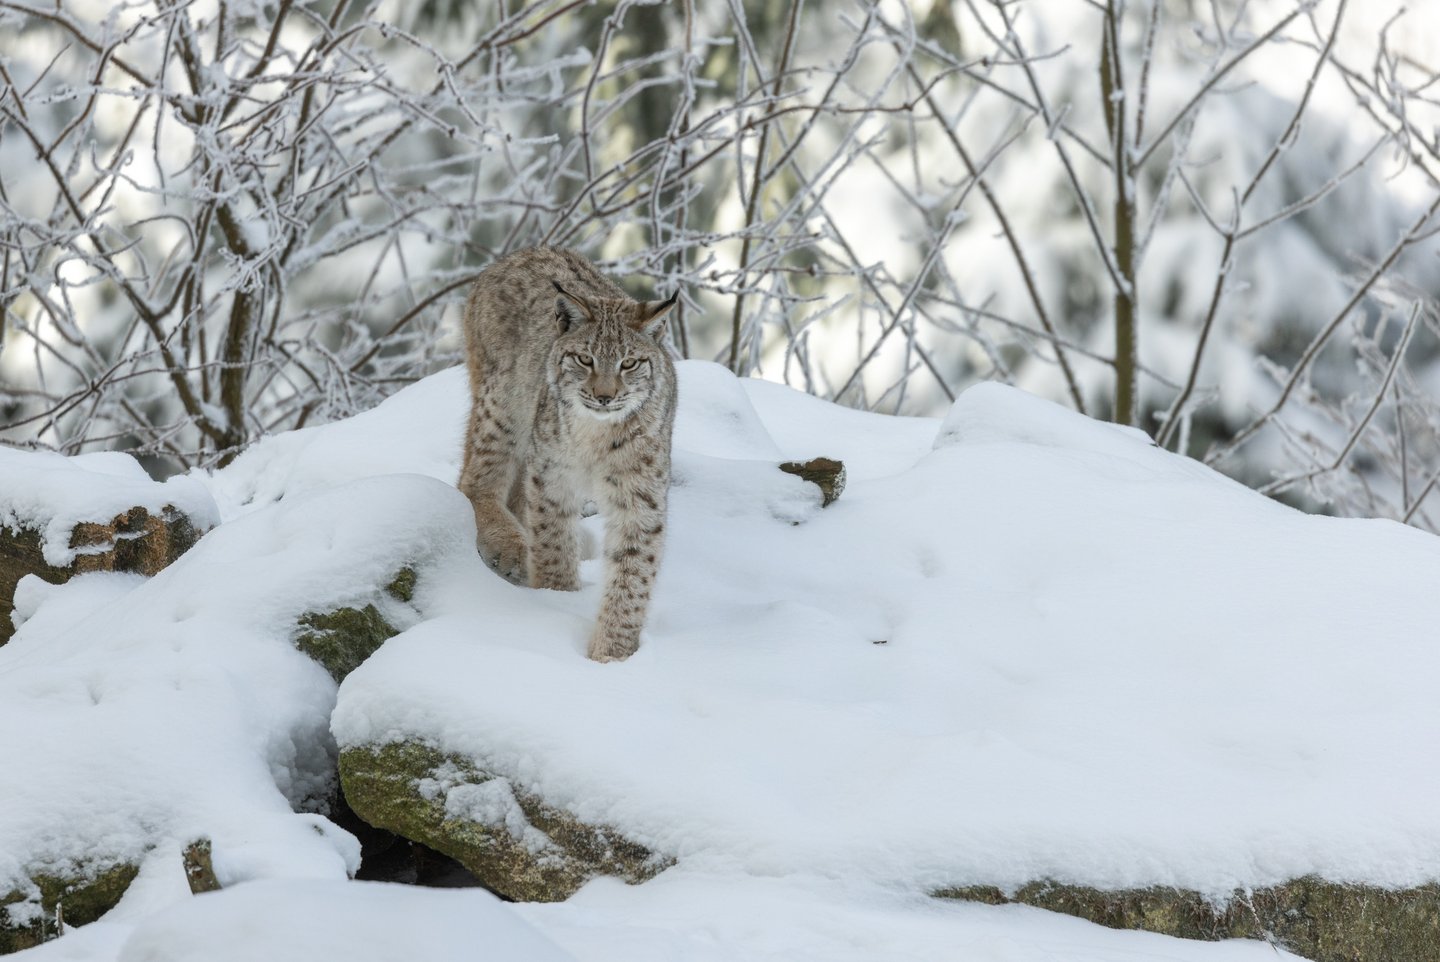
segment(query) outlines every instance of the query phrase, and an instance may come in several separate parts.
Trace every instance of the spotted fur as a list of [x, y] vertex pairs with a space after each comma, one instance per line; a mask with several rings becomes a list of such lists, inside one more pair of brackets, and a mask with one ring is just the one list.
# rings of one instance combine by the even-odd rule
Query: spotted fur
[[593, 501], [605, 516], [605, 582], [601, 606], [586, 653], [599, 662], [626, 658], [637, 649], [663, 547], [676, 395], [675, 369], [662, 343], [668, 311], [676, 299], [636, 303], [574, 251], [539, 246], [512, 253], [484, 270], [471, 289], [464, 314], [472, 403], [459, 486], [474, 505], [479, 550], [488, 564], [509, 580], [539, 588], [578, 589], [577, 521], [585, 501]]

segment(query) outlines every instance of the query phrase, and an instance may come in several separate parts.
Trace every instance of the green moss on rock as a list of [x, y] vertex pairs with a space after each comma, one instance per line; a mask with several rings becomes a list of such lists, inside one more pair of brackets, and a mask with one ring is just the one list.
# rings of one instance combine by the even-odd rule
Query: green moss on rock
[[[298, 618], [295, 642], [299, 649], [323, 666], [338, 683], [362, 663], [386, 641], [397, 634], [399, 630], [389, 622], [374, 602], [361, 607], [349, 606], [322, 612], [309, 612]], [[413, 600], [418, 577], [414, 568], [405, 565], [383, 589], [383, 596], [377, 591], [377, 601], [393, 609], [395, 601], [408, 606]]]
[[397, 743], [384, 746], [345, 749], [340, 756], [341, 786], [350, 807], [367, 822], [455, 858], [493, 891], [520, 901], [558, 901], [566, 898], [596, 875], [615, 875], [633, 883], [650, 878], [670, 863], [608, 828], [588, 825], [494, 775], [477, 769], [469, 760], [418, 743]]
[[137, 874], [138, 866], [128, 863], [120, 863], [100, 869], [93, 867], [77, 867], [71, 874], [34, 874], [30, 888], [0, 895], [0, 955], [32, 947], [58, 937], [57, 920], [68, 926], [82, 925], [94, 921], [116, 905]]
[[1401, 890], [1332, 882], [1311, 876], [1258, 890], [1234, 893], [1228, 901], [1218, 904], [1193, 891], [1164, 887], [1112, 891], [1048, 882], [1030, 883], [1011, 895], [989, 886], [948, 889], [933, 893], [939, 897], [997, 904], [1016, 902], [1080, 917], [1113, 928], [1144, 930], [1182, 938], [1212, 940], [1235, 938], [1264, 939], [1315, 962], [1429, 962], [1440, 957], [1440, 885], [1432, 884]]
[[397, 600], [406, 603], [412, 603], [418, 578], [416, 571], [412, 567], [406, 566], [399, 571], [394, 579], [386, 587], [386, 592]]
[[388, 623], [373, 603], [362, 608], [346, 607], [323, 613], [307, 613], [298, 620], [300, 631], [294, 640], [298, 648], [323, 666], [338, 683], [372, 654], [387, 640], [397, 634], [397, 629]]

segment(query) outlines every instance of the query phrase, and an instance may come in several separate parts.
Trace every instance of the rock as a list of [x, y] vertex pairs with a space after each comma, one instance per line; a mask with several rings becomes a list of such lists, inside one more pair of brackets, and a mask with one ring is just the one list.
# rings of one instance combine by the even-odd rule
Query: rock
[[80, 866], [62, 874], [35, 874], [27, 888], [15, 890], [0, 896], [0, 954], [18, 952], [58, 937], [61, 926], [82, 925], [97, 919], [116, 905], [137, 873], [138, 867], [127, 862], [104, 867]]
[[[58, 938], [62, 928], [83, 925], [96, 920], [119, 902], [138, 872], [138, 865], [124, 862], [103, 867], [78, 865], [64, 874], [38, 873], [31, 876], [29, 885], [0, 896], [0, 955], [16, 952]], [[198, 839], [183, 849], [183, 866], [191, 891], [196, 894], [220, 889], [211, 860], [211, 843], [209, 839]]]
[[1112, 891], [1048, 882], [1031, 883], [1009, 896], [987, 885], [934, 892], [939, 897], [999, 904], [1018, 902], [1083, 918], [1112, 928], [1144, 930], [1183, 938], [1209, 940], [1237, 938], [1263, 939], [1316, 962], [1433, 962], [1440, 942], [1440, 885], [1432, 884], [1401, 890], [1334, 882], [1308, 877], [1249, 892], [1237, 891], [1227, 903], [1217, 904], [1195, 892], [1165, 887]]
[[63, 583], [76, 574], [98, 571], [128, 572], [149, 575], [157, 573], [194, 545], [203, 532], [185, 514], [167, 504], [157, 516], [142, 507], [134, 507], [106, 521], [80, 522], [72, 527], [69, 543], [75, 557], [69, 565], [62, 567], [46, 563], [40, 526], [0, 527], [0, 646], [8, 641], [15, 630], [11, 619], [16, 585], [25, 575], [34, 574], [53, 583]]
[[526, 901], [564, 900], [595, 875], [617, 876], [634, 884], [652, 877], [672, 862], [607, 828], [589, 825], [514, 785], [508, 779], [484, 772], [467, 759], [425, 745], [401, 742], [381, 746], [343, 749], [340, 758], [341, 786], [348, 804], [366, 823], [388, 830], [456, 859], [488, 888], [504, 897]]
[[398, 631], [384, 619], [374, 604], [367, 604], [362, 608], [346, 607], [323, 613], [305, 613], [299, 620], [300, 631], [295, 640], [297, 647], [323, 666], [338, 683]]
[[843, 463], [832, 458], [818, 457], [805, 462], [786, 462], [779, 465], [782, 471], [796, 475], [819, 486], [822, 493], [822, 507], [827, 507], [839, 498], [844, 491], [846, 480], [846, 473]]
[[[373, 602], [360, 607], [348, 606], [321, 612], [306, 613], [298, 619], [298, 632], [295, 637], [297, 647], [323, 666], [337, 683], [341, 681], [384, 643], [399, 632]], [[395, 602], [408, 603], [413, 599], [417, 578], [415, 570], [405, 566], [384, 589], [385, 594]]]
[[215, 874], [212, 861], [212, 845], [208, 837], [193, 842], [185, 848], [182, 854], [183, 865], [190, 890], [194, 894], [219, 890], [221, 887]]
[[418, 580], [418, 575], [414, 568], [408, 566], [401, 569], [394, 578], [386, 587], [387, 594], [399, 601], [409, 604], [413, 602], [415, 590]]

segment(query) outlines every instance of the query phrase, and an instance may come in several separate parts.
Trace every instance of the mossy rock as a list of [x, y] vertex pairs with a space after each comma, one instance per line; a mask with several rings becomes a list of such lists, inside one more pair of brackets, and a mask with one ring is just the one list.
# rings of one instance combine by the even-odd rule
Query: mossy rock
[[300, 632], [294, 640], [298, 648], [323, 666], [338, 684], [387, 640], [397, 634], [397, 630], [385, 620], [373, 603], [362, 608], [346, 607], [323, 613], [307, 613], [299, 619]]
[[16, 585], [25, 575], [34, 574], [49, 582], [59, 584], [78, 574], [99, 571], [128, 572], [152, 576], [172, 563], [197, 542], [203, 532], [184, 514], [168, 504], [157, 516], [140, 507], [135, 507], [106, 521], [80, 522], [71, 531], [70, 545], [77, 553], [72, 563], [64, 568], [51, 565], [44, 560], [42, 536], [38, 527], [0, 528], [0, 646], [9, 640], [14, 631], [11, 616]]
[[397, 600], [408, 604], [413, 601], [418, 579], [418, 575], [414, 568], [407, 566], [400, 569], [396, 576], [385, 588], [386, 593]]
[[138, 866], [127, 863], [119, 863], [104, 868], [80, 867], [67, 874], [37, 874], [32, 877], [30, 887], [0, 895], [0, 954], [7, 954], [36, 946], [59, 936], [57, 921], [68, 927], [86, 924], [97, 919], [116, 905], [138, 872]]
[[1009, 895], [989, 886], [948, 889], [933, 893], [939, 897], [997, 904], [1017, 902], [1082, 918], [1113, 928], [1142, 930], [1188, 939], [1216, 940], [1234, 938], [1264, 939], [1314, 962], [1433, 962], [1440, 957], [1440, 884], [1398, 890], [1328, 881], [1315, 877], [1304, 877], [1272, 887], [1234, 894], [1221, 904], [1192, 891], [1164, 887], [1112, 891], [1048, 882], [1034, 882]]
[[469, 760], [422, 744], [402, 742], [383, 746], [344, 749], [340, 757], [341, 786], [350, 807], [367, 822], [454, 858], [491, 890], [507, 898], [524, 901], [558, 901], [568, 897], [597, 875], [616, 876], [634, 884], [652, 877], [671, 862], [609, 828], [588, 825], [512, 784], [509, 780], [480, 770]]
[[[384, 616], [373, 602], [360, 607], [343, 607], [324, 612], [310, 612], [299, 617], [295, 645], [325, 668], [338, 683], [399, 631]], [[413, 599], [417, 578], [415, 570], [407, 566], [384, 588], [385, 593], [396, 601], [409, 604]]]

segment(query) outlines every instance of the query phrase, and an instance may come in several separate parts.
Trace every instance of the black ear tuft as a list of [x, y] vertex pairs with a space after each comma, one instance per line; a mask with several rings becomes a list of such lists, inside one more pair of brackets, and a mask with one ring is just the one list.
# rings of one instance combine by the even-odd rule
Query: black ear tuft
[[667, 315], [678, 302], [679, 294], [678, 288], [668, 299], [646, 302], [640, 305], [638, 313], [638, 322], [633, 325], [635, 329], [649, 336], [657, 342], [663, 339], [666, 332]]
[[588, 304], [580, 298], [567, 292], [558, 281], [551, 280], [557, 292], [555, 304], [556, 318], [561, 325], [562, 333], [570, 330], [588, 321], [593, 319]]

